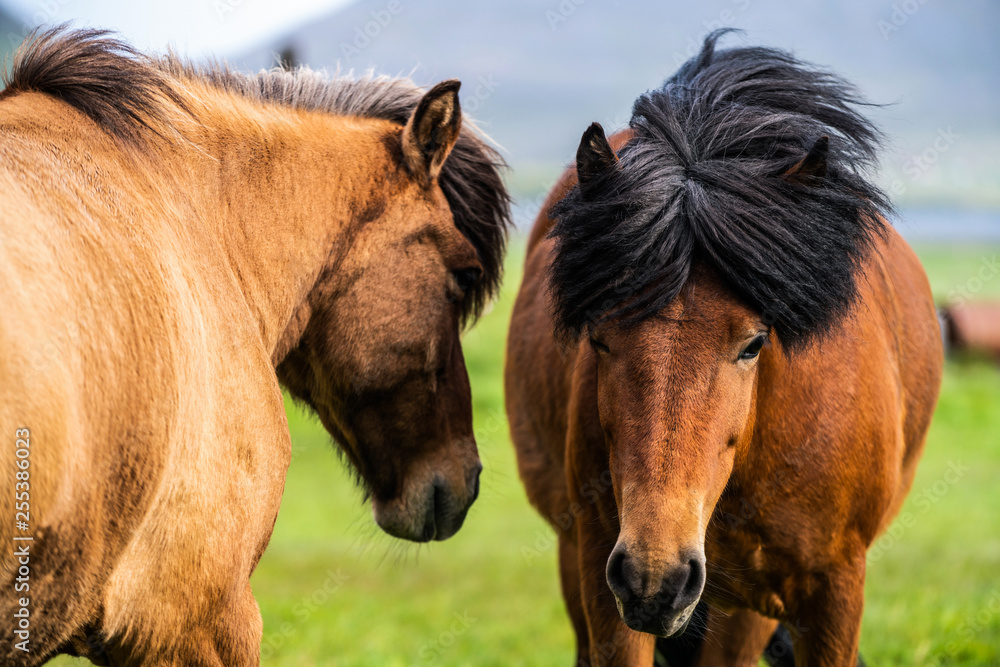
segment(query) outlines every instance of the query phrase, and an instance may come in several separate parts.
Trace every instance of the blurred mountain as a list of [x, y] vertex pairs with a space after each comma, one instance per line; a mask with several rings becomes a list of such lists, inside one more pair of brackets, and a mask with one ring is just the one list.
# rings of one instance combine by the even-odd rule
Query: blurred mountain
[[[667, 0], [636, 2], [608, 0], [511, 0], [473, 3], [462, 0], [360, 0], [230, 60], [243, 70], [272, 66], [278, 54], [316, 68], [366, 70], [412, 77], [425, 86], [447, 78], [461, 78], [463, 106], [503, 148], [512, 167], [511, 186], [535, 202], [574, 155], [578, 138], [589, 122], [600, 120], [609, 131], [627, 125], [632, 101], [643, 92], [658, 85], [698, 49], [705, 34], [717, 27], [738, 27], [745, 32], [724, 38], [723, 45], [764, 44], [791, 50], [800, 57], [832, 69], [854, 81], [872, 101], [890, 105], [870, 112], [891, 138], [881, 173], [903, 206], [986, 207], [1000, 209], [1000, 39], [1000, 4], [994, 0], [839, 0], [705, 0], [695, 3]], [[0, 0], [0, 58], [9, 54], [27, 31], [22, 21], [12, 16]]]
[[14, 51], [23, 38], [25, 33], [20, 21], [16, 20], [12, 15], [7, 13], [3, 7], [0, 7], [0, 63], [9, 58], [9, 55]]
[[739, 27], [746, 32], [725, 38], [723, 45], [764, 44], [791, 50], [802, 58], [831, 68], [855, 82], [873, 102], [894, 104], [871, 112], [893, 139], [883, 170], [902, 201], [1000, 205], [1000, 39], [1000, 4], [992, 0], [956, 0], [946, 3], [923, 0], [842, 0], [838, 2], [773, 0], [722, 0], [627, 3], [604, 0], [514, 0], [474, 3], [463, 0], [362, 0], [234, 60], [235, 65], [257, 69], [275, 64], [274, 53], [291, 50], [297, 60], [315, 68], [374, 69], [382, 73], [410, 75], [422, 85], [453, 77], [463, 79], [463, 105], [504, 149], [513, 168], [512, 184], [524, 193], [544, 190], [574, 154], [578, 138], [588, 123], [599, 119], [609, 130], [626, 125], [632, 101], [641, 93], [659, 84], [696, 51], [707, 31], [717, 27]]

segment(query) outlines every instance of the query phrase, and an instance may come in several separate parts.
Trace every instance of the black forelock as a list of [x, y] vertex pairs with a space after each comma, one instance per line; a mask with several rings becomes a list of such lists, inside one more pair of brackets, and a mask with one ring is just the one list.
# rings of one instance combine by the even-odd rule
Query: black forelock
[[[867, 176], [875, 163], [881, 135], [856, 108], [867, 104], [853, 86], [833, 74], [803, 63], [784, 51], [759, 47], [716, 50], [714, 45], [726, 29], [709, 35], [700, 54], [683, 65], [661, 88], [644, 94], [635, 102], [630, 127], [634, 135], [619, 153], [620, 165], [589, 185], [585, 199], [577, 186], [553, 209], [556, 252], [550, 276], [555, 302], [557, 328], [564, 334], [577, 335], [589, 325], [612, 317], [636, 322], [661, 310], [677, 297], [697, 261], [709, 264], [746, 304], [757, 311], [785, 345], [793, 348], [828, 329], [857, 300], [857, 273], [876, 236], [883, 233], [892, 208], [887, 196]], [[782, 178], [822, 136], [829, 135], [826, 175], [815, 179]]]

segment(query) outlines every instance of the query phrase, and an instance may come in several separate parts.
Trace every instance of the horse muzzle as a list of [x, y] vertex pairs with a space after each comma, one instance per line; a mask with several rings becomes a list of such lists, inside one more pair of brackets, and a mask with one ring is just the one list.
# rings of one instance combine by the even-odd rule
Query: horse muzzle
[[376, 523], [387, 533], [395, 537], [417, 542], [441, 541], [449, 538], [460, 529], [469, 509], [479, 494], [479, 481], [482, 465], [477, 462], [465, 475], [464, 488], [456, 488], [439, 472], [422, 484], [412, 484], [402, 496], [388, 501], [373, 500], [373, 512]]
[[619, 541], [609, 559], [606, 572], [608, 584], [615, 596], [620, 616], [625, 624], [633, 630], [663, 637], [668, 637], [682, 632], [690, 620], [704, 587], [706, 574], [704, 555], [699, 551], [683, 552], [676, 562], [652, 566], [636, 555], [630, 554], [628, 548]]

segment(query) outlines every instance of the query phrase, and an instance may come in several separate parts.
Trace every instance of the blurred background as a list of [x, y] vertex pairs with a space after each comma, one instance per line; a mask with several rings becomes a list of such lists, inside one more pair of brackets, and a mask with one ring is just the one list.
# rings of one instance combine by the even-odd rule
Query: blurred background
[[591, 121], [601, 121], [609, 132], [627, 124], [633, 99], [661, 82], [697, 51], [709, 30], [733, 26], [746, 32], [726, 38], [725, 45], [764, 44], [791, 50], [801, 58], [829, 67], [856, 83], [872, 102], [889, 105], [871, 113], [893, 140], [884, 158], [884, 178], [905, 213], [898, 227], [912, 238], [1000, 237], [1000, 59], [1000, 4], [992, 0], [841, 0], [837, 2], [772, 0], [729, 0], [634, 2], [607, 0], [512, 0], [474, 3], [457, 0], [181, 0], [147, 3], [124, 0], [0, 0], [0, 55], [13, 49], [35, 24], [73, 21], [76, 25], [115, 28], [142, 50], [162, 52], [169, 46], [193, 59], [221, 58], [244, 70], [272, 67], [281, 60], [331, 71], [368, 70], [409, 77], [426, 86], [450, 77], [463, 80], [462, 105], [504, 149], [523, 220], [533, 215], [529, 205], [547, 190], [574, 152], [581, 132]]
[[[139, 49], [162, 52], [169, 46], [192, 59], [224, 58], [239, 69], [256, 70], [284, 62], [342, 73], [372, 69], [429, 85], [446, 78], [462, 79], [462, 106], [503, 149], [520, 232], [527, 229], [548, 189], [571, 159], [582, 131], [595, 119], [611, 130], [626, 126], [633, 99], [659, 84], [698, 49], [706, 33], [721, 26], [743, 29], [722, 43], [778, 46], [848, 77], [879, 107], [870, 112], [890, 137], [880, 175], [901, 210], [895, 225], [919, 252], [942, 308], [955, 312], [951, 326], [956, 348], [949, 360], [942, 395], [920, 472], [900, 520], [872, 547], [861, 649], [870, 665], [1000, 665], [1000, 373], [989, 341], [1000, 339], [1000, 324], [989, 311], [1000, 298], [1000, 6], [995, 0], [847, 0], [837, 2], [758, 0], [628, 2], [609, 0], [514, 0], [472, 3], [455, 0], [175, 0], [150, 4], [120, 0], [0, 0], [0, 56], [8, 56], [36, 25], [62, 23], [117, 29]], [[274, 539], [252, 582], [266, 623], [261, 661], [266, 665], [514, 665], [570, 665], [574, 643], [558, 590], [554, 538], [524, 500], [509, 443], [502, 394], [503, 348], [511, 303], [519, 282], [523, 243], [519, 232], [512, 241], [504, 295], [467, 336], [464, 345], [473, 386], [477, 437], [486, 468], [482, 494], [459, 535], [445, 543], [421, 547], [396, 542], [378, 532], [317, 421], [288, 404], [295, 452]]]

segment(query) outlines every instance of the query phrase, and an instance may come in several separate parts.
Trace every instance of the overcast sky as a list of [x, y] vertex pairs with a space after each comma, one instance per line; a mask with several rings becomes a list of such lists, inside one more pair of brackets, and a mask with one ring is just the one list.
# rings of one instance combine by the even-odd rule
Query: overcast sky
[[337, 7], [350, 4], [351, 0], [40, 0], [0, 0], [0, 5], [15, 17], [33, 25], [74, 21], [76, 25], [110, 28], [120, 31], [132, 44], [142, 50], [160, 52], [172, 44], [178, 52], [195, 58], [211, 54], [226, 57], [236, 55], [329, 13]]

